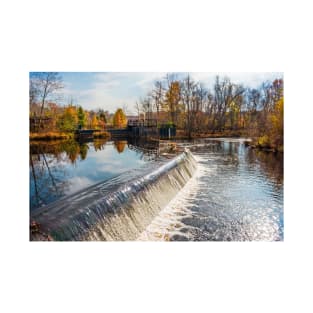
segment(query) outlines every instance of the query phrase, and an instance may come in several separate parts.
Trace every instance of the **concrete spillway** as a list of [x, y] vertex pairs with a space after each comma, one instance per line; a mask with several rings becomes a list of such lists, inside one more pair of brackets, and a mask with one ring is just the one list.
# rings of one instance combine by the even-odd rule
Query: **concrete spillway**
[[187, 182], [192, 176], [196, 168], [196, 162], [191, 152], [187, 151], [158, 167], [139, 176], [133, 172], [125, 183], [125, 178], [118, 177], [88, 188], [65, 198], [31, 212], [30, 220], [38, 226], [38, 231], [31, 231], [30, 240], [43, 240], [47, 238], [58, 241], [109, 240], [134, 240], [140, 235], [155, 217]]

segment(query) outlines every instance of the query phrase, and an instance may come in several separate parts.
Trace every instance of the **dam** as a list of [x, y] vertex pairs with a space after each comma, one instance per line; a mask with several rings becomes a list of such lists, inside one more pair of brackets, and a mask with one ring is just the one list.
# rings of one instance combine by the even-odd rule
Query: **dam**
[[128, 172], [112, 179], [88, 188], [51, 204], [32, 211], [31, 218], [33, 225], [38, 225], [37, 231], [31, 232], [31, 240], [43, 240], [47, 237], [51, 240], [80, 240], [135, 240], [151, 222], [154, 218], [186, 183], [192, 176], [196, 168], [196, 161], [188, 150], [169, 161], [155, 164], [154, 169], [144, 169], [139, 177], [135, 172]]

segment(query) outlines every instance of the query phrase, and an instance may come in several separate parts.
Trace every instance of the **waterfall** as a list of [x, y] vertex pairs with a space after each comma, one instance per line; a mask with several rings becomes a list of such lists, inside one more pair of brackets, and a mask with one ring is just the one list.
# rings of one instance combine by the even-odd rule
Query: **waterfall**
[[118, 177], [85, 189], [75, 194], [33, 211], [30, 216], [31, 220], [39, 230], [30, 233], [30, 239], [35, 241], [49, 239], [58, 241], [113, 240], [135, 240], [192, 176], [195, 171], [197, 165], [192, 153], [187, 150], [178, 156], [155, 169], [138, 177], [135, 172], [127, 174], [129, 181], [121, 183], [122, 179]]

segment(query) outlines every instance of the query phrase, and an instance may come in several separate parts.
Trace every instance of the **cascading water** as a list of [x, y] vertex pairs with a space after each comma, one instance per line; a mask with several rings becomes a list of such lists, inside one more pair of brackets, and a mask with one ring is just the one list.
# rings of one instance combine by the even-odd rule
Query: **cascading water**
[[39, 227], [38, 231], [31, 232], [30, 239], [35, 241], [44, 239], [77, 241], [92, 240], [134, 240], [142, 233], [155, 217], [187, 182], [194, 174], [197, 164], [190, 151], [185, 152], [151, 172], [138, 178], [134, 173], [130, 174], [128, 182], [121, 184], [120, 176], [86, 189], [73, 195], [31, 212], [31, 221]]

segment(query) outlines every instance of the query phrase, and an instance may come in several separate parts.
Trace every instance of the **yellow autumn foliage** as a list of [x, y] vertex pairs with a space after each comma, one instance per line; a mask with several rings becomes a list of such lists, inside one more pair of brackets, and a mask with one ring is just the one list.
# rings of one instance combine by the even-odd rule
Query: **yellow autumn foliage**
[[93, 115], [91, 122], [91, 128], [94, 129], [98, 129], [98, 120], [96, 115]]
[[113, 119], [113, 123], [114, 127], [120, 128], [125, 127], [127, 123], [127, 119], [125, 114], [121, 108], [119, 108], [115, 113]]
[[275, 104], [273, 110], [268, 118], [268, 127], [266, 132], [263, 136], [259, 137], [257, 142], [258, 146], [266, 148], [270, 148], [274, 149], [278, 151], [283, 151], [283, 137], [284, 121], [283, 123], [284, 117], [284, 99], [282, 96]]

